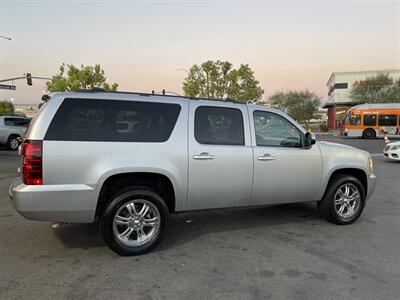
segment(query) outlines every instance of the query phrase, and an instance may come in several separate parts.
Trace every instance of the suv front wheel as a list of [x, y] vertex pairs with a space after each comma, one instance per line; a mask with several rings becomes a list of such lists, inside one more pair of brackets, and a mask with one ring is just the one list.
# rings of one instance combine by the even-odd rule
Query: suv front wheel
[[17, 135], [13, 135], [9, 137], [7, 143], [7, 147], [8, 145], [9, 150], [17, 150], [19, 146], [19, 140], [18, 142], [19, 136]]
[[152, 191], [144, 189], [137, 189], [133, 188], [116, 196], [115, 195], [101, 215], [99, 225], [102, 236], [106, 244], [114, 251], [120, 255], [124, 256], [139, 255], [149, 252], [159, 244], [165, 236], [167, 231], [169, 214], [168, 209], [163, 200], [159, 195]]
[[351, 224], [359, 218], [365, 206], [365, 191], [363, 186], [357, 178], [349, 175], [336, 175], [330, 182], [323, 199], [317, 203], [318, 208], [323, 217], [330, 222], [341, 225]]

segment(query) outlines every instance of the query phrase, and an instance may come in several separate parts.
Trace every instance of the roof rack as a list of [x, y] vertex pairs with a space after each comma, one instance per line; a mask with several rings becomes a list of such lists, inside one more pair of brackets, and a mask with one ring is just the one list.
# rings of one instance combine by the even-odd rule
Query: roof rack
[[165, 89], [161, 94], [159, 93], [155, 93], [153, 90], [152, 93], [137, 92], [119, 91], [107, 91], [102, 88], [99, 88], [95, 87], [97, 88], [87, 89], [78, 89], [73, 91], [73, 92], [84, 93], [105, 93], [126, 94], [130, 94], [144, 96], [159, 96], [166, 97], [181, 98], [191, 100], [208, 100], [224, 102], [228, 102], [242, 104], [247, 104], [236, 100], [227, 98], [228, 99], [210, 98], [204, 98], [185, 96], [166, 94]]

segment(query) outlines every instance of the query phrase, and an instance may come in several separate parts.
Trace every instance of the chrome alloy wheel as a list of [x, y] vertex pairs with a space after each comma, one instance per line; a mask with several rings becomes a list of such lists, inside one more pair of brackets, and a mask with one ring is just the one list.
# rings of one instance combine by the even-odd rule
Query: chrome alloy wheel
[[160, 214], [158, 209], [152, 202], [142, 199], [136, 199], [126, 203], [121, 207], [119, 208], [114, 217], [113, 222], [113, 231], [116, 238], [123, 244], [127, 246], [134, 247], [143, 245], [147, 243], [157, 236], [160, 226]]
[[361, 198], [359, 189], [355, 185], [351, 183], [345, 183], [338, 188], [335, 194], [334, 199], [335, 210], [340, 217], [344, 219], [348, 219], [352, 217], [356, 214], [360, 207], [361, 203]]
[[19, 144], [17, 139], [16, 138], [12, 138], [9, 143], [9, 145], [12, 150], [16, 150], [18, 148]]

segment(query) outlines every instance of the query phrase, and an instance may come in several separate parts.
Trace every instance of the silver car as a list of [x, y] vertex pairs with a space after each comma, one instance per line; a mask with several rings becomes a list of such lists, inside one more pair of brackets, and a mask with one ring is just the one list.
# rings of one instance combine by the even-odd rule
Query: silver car
[[334, 224], [350, 224], [360, 216], [375, 187], [375, 179], [371, 155], [367, 152], [343, 145], [318, 141], [291, 118], [280, 111], [260, 106], [233, 102], [136, 93], [117, 93], [92, 92], [88, 93], [56, 93], [32, 121], [21, 149], [22, 161], [21, 171], [22, 183], [13, 183], [10, 189], [11, 203], [21, 215], [32, 220], [63, 222], [98, 222], [101, 234], [106, 244], [119, 255], [138, 255], [149, 251], [159, 244], [167, 232], [169, 214], [177, 212], [310, 201], [316, 202], [323, 217]]
[[18, 149], [20, 142], [24, 136], [28, 126], [29, 126], [30, 120], [29, 118], [16, 116], [0, 116], [0, 145], [6, 145], [10, 150], [14, 150]]

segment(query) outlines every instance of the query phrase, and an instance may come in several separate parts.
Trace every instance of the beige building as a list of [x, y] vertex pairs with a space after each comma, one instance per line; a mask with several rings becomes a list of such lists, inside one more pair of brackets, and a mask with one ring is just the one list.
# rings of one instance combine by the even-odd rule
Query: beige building
[[378, 75], [379, 73], [387, 74], [395, 80], [400, 79], [400, 69], [393, 70], [381, 70], [363, 71], [341, 72], [333, 72], [330, 77], [327, 83], [328, 91], [328, 96], [323, 107], [328, 109], [328, 126], [330, 129], [334, 129], [339, 121], [343, 119], [345, 112], [351, 107], [359, 103], [354, 102], [350, 97], [350, 90], [357, 81], [362, 81], [369, 77]]

